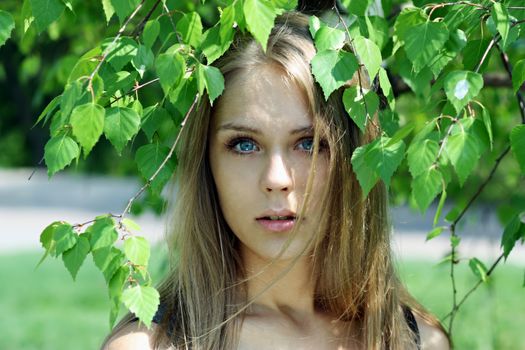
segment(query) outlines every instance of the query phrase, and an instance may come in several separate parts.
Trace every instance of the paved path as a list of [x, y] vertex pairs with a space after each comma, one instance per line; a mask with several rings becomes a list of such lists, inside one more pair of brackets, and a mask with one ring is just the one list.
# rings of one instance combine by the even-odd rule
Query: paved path
[[[49, 181], [44, 170], [38, 170], [29, 182], [28, 179], [32, 169], [4, 170], [0, 169], [0, 254], [23, 250], [40, 250], [39, 238], [40, 232], [50, 223], [56, 220], [63, 220], [73, 223], [84, 222], [104, 213], [120, 213], [140, 186], [135, 179], [117, 178], [58, 173]], [[446, 233], [430, 242], [425, 242], [425, 235], [431, 228], [433, 210], [429, 210], [427, 215], [423, 216], [406, 207], [392, 209], [392, 218], [394, 229], [393, 249], [401, 259], [429, 259], [437, 261], [449, 252], [449, 245]], [[465, 257], [475, 256], [490, 264], [500, 252], [499, 243], [500, 228], [490, 209], [471, 211], [458, 231], [462, 237], [460, 252]], [[156, 243], [162, 239], [166, 226], [165, 219], [156, 217], [152, 214], [146, 214], [134, 219], [142, 228], [141, 234]], [[525, 265], [525, 248], [520, 246], [509, 256], [509, 263]]]

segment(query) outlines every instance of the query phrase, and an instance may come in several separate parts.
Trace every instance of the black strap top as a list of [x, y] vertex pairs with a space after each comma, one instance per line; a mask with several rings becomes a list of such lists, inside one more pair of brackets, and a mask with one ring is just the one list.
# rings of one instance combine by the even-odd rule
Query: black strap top
[[[402, 307], [404, 316], [406, 321], [409, 328], [413, 333], [414, 339], [418, 350], [422, 349], [421, 348], [421, 341], [419, 329], [415, 317], [413, 313], [409, 307], [406, 305]], [[161, 304], [158, 309], [155, 315], [154, 314], [153, 322], [158, 324], [161, 323], [165, 313], [165, 307]], [[171, 335], [173, 331], [173, 324], [170, 324], [170, 329], [167, 333]]]
[[421, 348], [421, 339], [419, 329], [414, 315], [411, 310], [408, 306], [403, 306], [403, 310], [404, 316], [408, 326], [413, 333], [414, 339], [418, 350], [422, 349]]

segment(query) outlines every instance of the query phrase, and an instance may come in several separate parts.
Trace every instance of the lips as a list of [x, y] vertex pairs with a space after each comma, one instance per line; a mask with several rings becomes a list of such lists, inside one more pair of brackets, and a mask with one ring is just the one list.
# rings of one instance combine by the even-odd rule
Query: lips
[[265, 229], [272, 232], [283, 232], [292, 230], [293, 227], [296, 221], [296, 217], [294, 212], [286, 210], [282, 211], [268, 211], [264, 213], [259, 217], [255, 220]]

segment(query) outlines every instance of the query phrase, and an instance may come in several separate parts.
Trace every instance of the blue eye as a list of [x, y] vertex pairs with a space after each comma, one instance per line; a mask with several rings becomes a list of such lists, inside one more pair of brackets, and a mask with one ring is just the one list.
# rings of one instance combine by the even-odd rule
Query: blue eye
[[234, 139], [228, 144], [228, 148], [233, 151], [240, 154], [244, 154], [251, 153], [258, 150], [257, 146], [256, 145], [252, 140], [246, 139]]
[[312, 152], [313, 148], [313, 138], [306, 138], [302, 140], [301, 140], [299, 144], [299, 147], [308, 152]]

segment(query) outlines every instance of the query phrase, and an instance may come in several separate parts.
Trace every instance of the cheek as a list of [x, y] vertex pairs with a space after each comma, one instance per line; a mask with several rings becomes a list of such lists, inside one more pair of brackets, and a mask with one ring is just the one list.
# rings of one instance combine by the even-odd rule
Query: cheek
[[253, 173], [247, 172], [246, 169], [239, 168], [238, 164], [227, 155], [217, 154], [211, 163], [212, 165], [212, 173], [215, 183], [222, 211], [227, 218], [233, 212], [240, 210], [246, 209], [248, 203], [253, 194]]

